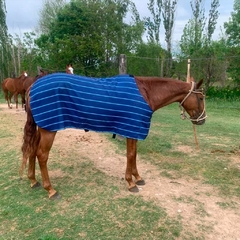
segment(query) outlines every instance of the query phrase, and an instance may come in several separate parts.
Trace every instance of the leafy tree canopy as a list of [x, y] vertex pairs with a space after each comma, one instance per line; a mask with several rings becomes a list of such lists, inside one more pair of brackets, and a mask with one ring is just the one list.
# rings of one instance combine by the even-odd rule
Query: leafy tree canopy
[[[46, 57], [52, 60], [52, 62], [59, 62], [62, 67], [69, 61], [81, 68], [89, 69], [99, 67], [102, 63], [111, 62], [121, 53], [127, 53], [133, 49], [134, 44], [142, 41], [143, 25], [139, 18], [139, 16], [134, 4], [128, 0], [109, 0], [105, 1], [99, 0], [73, 0], [61, 8], [60, 8], [54, 20], [52, 18], [49, 28], [48, 34], [43, 35], [35, 42], [44, 49], [49, 49], [50, 54]], [[130, 24], [123, 22], [126, 15], [131, 9], [134, 22]]]
[[240, 44], [240, 0], [235, 0], [233, 10], [234, 10], [231, 14], [231, 16], [228, 22], [225, 22], [224, 25], [225, 31], [228, 38], [228, 44], [231, 46], [239, 46]]

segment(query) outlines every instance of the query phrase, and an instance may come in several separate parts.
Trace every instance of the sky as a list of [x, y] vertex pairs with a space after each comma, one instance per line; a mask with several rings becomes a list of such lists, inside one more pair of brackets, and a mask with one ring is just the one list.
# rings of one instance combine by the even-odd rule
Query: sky
[[[44, 0], [5, 0], [7, 13], [6, 14], [6, 22], [8, 27], [8, 31], [11, 35], [15, 36], [16, 34], [21, 37], [26, 32], [34, 31], [37, 26], [39, 18], [39, 12], [43, 5]], [[173, 43], [179, 41], [183, 32], [184, 27], [192, 16], [192, 13], [190, 5], [190, 0], [178, 0], [178, 4], [176, 12], [175, 23], [173, 33]], [[228, 21], [231, 15], [233, 8], [234, 0], [219, 0], [220, 6], [218, 10], [220, 14], [218, 20], [217, 26], [213, 38], [217, 40], [221, 32], [221, 27], [223, 30], [223, 23]], [[151, 15], [147, 7], [148, 0], [132, 0], [136, 5], [138, 11], [141, 17], [146, 16], [151, 16]], [[211, 0], [203, 0], [205, 5], [205, 16], [207, 16], [209, 11]], [[160, 34], [160, 40], [165, 38], [161, 33], [164, 34], [163, 30]]]

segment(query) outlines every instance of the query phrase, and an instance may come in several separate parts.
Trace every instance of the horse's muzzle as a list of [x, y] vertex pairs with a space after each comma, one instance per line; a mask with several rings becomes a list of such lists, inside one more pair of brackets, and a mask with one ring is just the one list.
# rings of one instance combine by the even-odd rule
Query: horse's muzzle
[[192, 121], [193, 124], [198, 125], [203, 125], [205, 123], [205, 119], [201, 119], [203, 120], [196, 121]]
[[190, 118], [191, 122], [196, 125], [203, 125], [205, 122], [205, 118], [206, 120], [207, 116], [205, 112], [203, 112], [203, 113], [199, 115], [199, 116], [194, 118]]

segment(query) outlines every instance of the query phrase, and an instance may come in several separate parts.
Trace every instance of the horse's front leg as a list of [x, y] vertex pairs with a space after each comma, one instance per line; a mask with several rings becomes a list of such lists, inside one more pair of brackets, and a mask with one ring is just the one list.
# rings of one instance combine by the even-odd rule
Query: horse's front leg
[[5, 96], [6, 100], [8, 104], [9, 109], [13, 108], [12, 107], [11, 98], [13, 94], [10, 92], [10, 94], [8, 94], [8, 91]]
[[42, 180], [44, 189], [48, 191], [48, 195], [50, 199], [54, 199], [60, 197], [55, 189], [54, 190], [51, 184], [48, 172], [47, 163], [49, 155], [50, 150], [52, 146], [56, 133], [57, 132], [50, 132], [45, 130], [39, 127], [40, 139], [39, 145], [37, 151], [37, 156], [41, 172]]
[[[145, 183], [145, 182], [140, 176], [137, 169], [136, 159], [137, 155], [137, 140], [127, 138], [127, 165], [125, 174], [125, 178], [129, 185], [128, 189], [132, 192], [138, 192], [138, 189], [136, 185], [144, 185]], [[136, 180], [136, 182], [133, 181], [132, 176], [134, 176]]]
[[11, 99], [8, 98], [7, 100], [8, 108], [11, 109], [12, 109]]

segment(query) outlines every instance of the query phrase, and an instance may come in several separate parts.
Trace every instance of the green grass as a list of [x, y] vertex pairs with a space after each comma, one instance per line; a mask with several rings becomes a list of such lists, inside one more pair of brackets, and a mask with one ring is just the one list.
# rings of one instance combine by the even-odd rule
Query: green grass
[[[132, 195], [121, 197], [119, 194], [119, 186], [114, 185], [114, 179], [106, 176], [94, 167], [92, 163], [88, 161], [79, 162], [75, 166], [82, 173], [75, 176], [74, 180], [68, 175], [53, 180], [57, 188], [63, 195], [61, 200], [57, 201], [51, 201], [46, 198], [46, 191], [42, 189], [31, 190], [25, 180], [19, 181], [17, 174], [17, 165], [15, 161], [9, 161], [9, 159], [15, 159], [16, 152], [9, 150], [2, 159], [0, 174], [1, 182], [1, 196], [0, 219], [1, 223], [0, 230], [1, 235], [0, 239], [80, 239], [81, 237], [85, 239], [137, 239], [140, 233], [143, 239], [151, 239], [154, 231], [154, 236], [161, 238], [172, 239], [180, 235], [181, 229], [181, 223], [168, 217], [164, 210], [158, 207], [153, 202], [145, 202], [141, 197]], [[65, 168], [64, 172], [71, 174], [71, 168]], [[110, 187], [108, 182], [111, 182]]]

